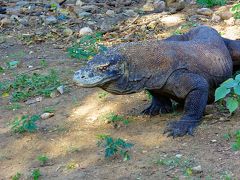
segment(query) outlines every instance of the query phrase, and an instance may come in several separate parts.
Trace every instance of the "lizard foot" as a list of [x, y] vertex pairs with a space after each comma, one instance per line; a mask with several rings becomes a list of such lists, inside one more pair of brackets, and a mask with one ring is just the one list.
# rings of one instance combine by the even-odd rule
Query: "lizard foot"
[[166, 133], [168, 137], [171, 136], [176, 137], [180, 137], [185, 135], [188, 134], [193, 136], [194, 130], [199, 124], [199, 121], [196, 121], [184, 120], [183, 119], [178, 121], [173, 121], [168, 124], [164, 132], [165, 135]]
[[173, 111], [172, 106], [166, 105], [161, 105], [151, 104], [150, 106], [141, 112], [141, 114], [153, 116], [160, 114], [164, 114], [169, 113]]

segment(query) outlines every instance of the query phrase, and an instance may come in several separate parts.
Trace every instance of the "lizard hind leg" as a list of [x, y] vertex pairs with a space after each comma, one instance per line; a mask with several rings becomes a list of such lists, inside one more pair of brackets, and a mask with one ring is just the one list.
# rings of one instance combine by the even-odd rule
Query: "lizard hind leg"
[[158, 94], [153, 92], [153, 91], [148, 90], [152, 97], [152, 100], [151, 105], [144, 110], [143, 109], [142, 114], [153, 116], [160, 114], [171, 113], [173, 111], [172, 104], [171, 100], [169, 98], [162, 96], [158, 95]]

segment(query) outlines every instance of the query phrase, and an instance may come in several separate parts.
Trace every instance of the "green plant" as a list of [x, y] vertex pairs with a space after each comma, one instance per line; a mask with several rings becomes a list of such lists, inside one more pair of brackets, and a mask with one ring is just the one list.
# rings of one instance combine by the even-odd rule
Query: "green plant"
[[234, 133], [235, 141], [232, 145], [232, 149], [235, 151], [239, 151], [240, 149], [240, 130], [238, 130]]
[[162, 166], [166, 166], [172, 168], [170, 169], [180, 168], [182, 172], [185, 176], [191, 176], [192, 174], [192, 168], [191, 168], [193, 164], [193, 162], [192, 161], [182, 157], [171, 156], [168, 156], [164, 157], [156, 161], [155, 163]]
[[103, 99], [107, 97], [108, 93], [105, 91], [101, 92], [98, 93], [98, 98]]
[[123, 115], [119, 115], [112, 112], [108, 114], [107, 114], [106, 118], [108, 123], [112, 123], [115, 124], [119, 122], [121, 122], [126, 125], [130, 124], [129, 123], [129, 119], [125, 118]]
[[41, 60], [40, 61], [40, 66], [43, 67], [47, 67], [48, 65], [47, 61], [43, 59]]
[[16, 117], [14, 121], [10, 124], [11, 128], [12, 131], [16, 133], [33, 132], [35, 132], [37, 129], [36, 120], [37, 122], [40, 118], [40, 116], [38, 115], [34, 115], [30, 117], [29, 115], [23, 115], [20, 119]]
[[79, 41], [73, 44], [71, 47], [67, 48], [67, 51], [70, 57], [75, 58], [82, 60], [88, 60], [98, 53], [106, 50], [106, 47], [103, 45], [98, 43], [102, 40], [102, 35], [101, 33], [97, 33], [93, 35], [85, 35], [79, 39]]
[[38, 180], [41, 175], [41, 173], [39, 169], [34, 169], [32, 172], [31, 176], [32, 176], [34, 180]]
[[185, 33], [191, 28], [193, 27], [197, 27], [199, 25], [193, 22], [188, 22], [183, 24], [174, 31], [173, 35], [179, 35]]
[[240, 3], [234, 5], [230, 8], [230, 12], [232, 12], [235, 19], [240, 19]]
[[21, 176], [21, 173], [17, 172], [16, 175], [15, 174], [12, 178], [12, 180], [19, 180]]
[[149, 101], [152, 100], [152, 96], [150, 92], [147, 90], [145, 90], [145, 95], [146, 93], [147, 98]]
[[238, 130], [233, 133], [227, 133], [223, 135], [223, 138], [227, 140], [228, 141], [234, 138], [234, 142], [231, 144], [232, 150], [237, 151], [239, 151], [240, 149], [240, 130]]
[[40, 162], [41, 166], [45, 165], [48, 160], [49, 160], [47, 156], [45, 155], [39, 155], [37, 158], [38, 161]]
[[113, 157], [119, 155], [123, 158], [124, 162], [125, 161], [130, 159], [130, 156], [128, 152], [129, 150], [133, 145], [133, 144], [125, 142], [125, 141], [119, 138], [115, 139], [111, 137], [108, 135], [98, 135], [98, 138], [99, 140], [97, 144], [100, 148], [100, 146], [104, 148], [105, 150], [105, 157], [108, 158]]
[[31, 75], [24, 74], [16, 76], [15, 80], [12, 82], [8, 81], [2, 82], [0, 82], [0, 94], [3, 96], [4, 93], [10, 93], [12, 90], [12, 101], [16, 102], [26, 100], [27, 98], [39, 95], [43, 95], [47, 97], [49, 97], [51, 93], [52, 92], [57, 89], [60, 85], [60, 81], [56, 72], [52, 70], [49, 74], [45, 75], [43, 75], [35, 73]]
[[222, 6], [226, 4], [227, 2], [227, 0], [197, 0], [196, 2], [200, 5], [204, 7], [212, 7], [217, 5]]
[[221, 100], [221, 101], [224, 100], [226, 104], [227, 109], [229, 110], [231, 114], [238, 108], [240, 100], [240, 75], [238, 75], [234, 78], [236, 79], [231, 78], [227, 80], [220, 85], [221, 86], [217, 88], [215, 92], [215, 102]]

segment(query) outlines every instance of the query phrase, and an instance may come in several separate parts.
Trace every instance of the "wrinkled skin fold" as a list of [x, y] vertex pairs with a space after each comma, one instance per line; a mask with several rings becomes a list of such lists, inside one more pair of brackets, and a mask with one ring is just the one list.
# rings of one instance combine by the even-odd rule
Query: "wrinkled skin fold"
[[151, 115], [157, 115], [160, 113], [168, 113], [172, 112], [172, 106], [171, 99], [184, 104], [184, 109], [183, 116], [177, 121], [170, 122], [166, 128], [164, 133], [170, 136], [176, 137], [188, 134], [192, 135], [195, 129], [200, 123], [207, 103], [213, 99], [215, 89], [224, 81], [232, 75], [233, 65], [239, 64], [240, 56], [240, 42], [226, 39], [221, 37], [217, 31], [212, 28], [205, 26], [199, 26], [182, 35], [172, 36], [164, 40], [147, 41], [127, 43], [121, 44], [115, 47], [109, 48], [106, 52], [96, 55], [87, 65], [76, 72], [73, 79], [75, 83], [82, 87], [99, 87], [113, 94], [129, 94], [139, 92], [147, 89], [152, 96], [152, 104], [141, 113]]

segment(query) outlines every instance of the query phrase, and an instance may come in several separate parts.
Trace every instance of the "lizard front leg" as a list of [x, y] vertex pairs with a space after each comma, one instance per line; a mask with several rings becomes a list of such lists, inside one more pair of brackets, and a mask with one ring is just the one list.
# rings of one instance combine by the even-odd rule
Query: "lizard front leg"
[[186, 134], [192, 135], [195, 128], [200, 124], [208, 99], [208, 93], [209, 85], [205, 78], [197, 74], [186, 72], [176, 71], [178, 72], [173, 73], [169, 79], [166, 85], [165, 89], [167, 90], [178, 99], [185, 99], [184, 108], [184, 113], [180, 120], [171, 122], [168, 125], [164, 133], [166, 133], [170, 136], [176, 137], [179, 136], [183, 136]]

